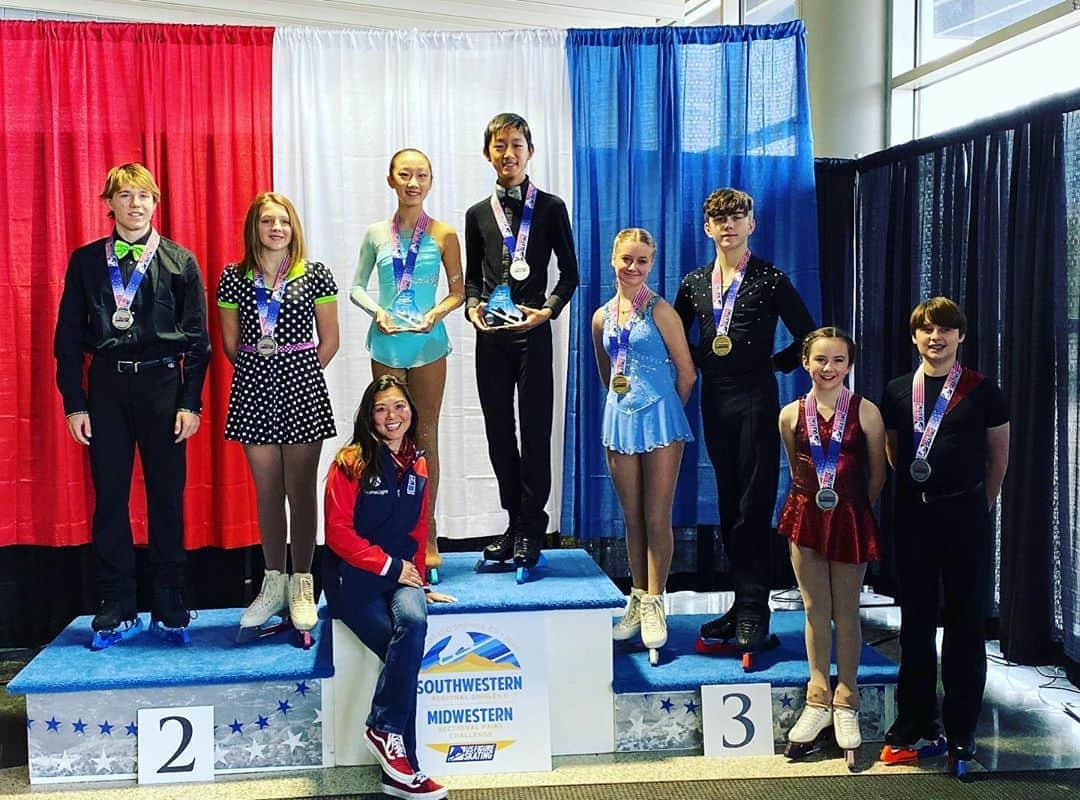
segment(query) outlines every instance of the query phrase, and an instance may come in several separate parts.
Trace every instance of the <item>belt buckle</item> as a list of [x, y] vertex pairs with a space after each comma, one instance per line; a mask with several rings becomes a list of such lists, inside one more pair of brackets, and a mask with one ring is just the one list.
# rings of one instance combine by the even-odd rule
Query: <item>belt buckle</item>
[[133, 361], [125, 361], [121, 360], [116, 362], [117, 373], [133, 373], [137, 374], [139, 362]]

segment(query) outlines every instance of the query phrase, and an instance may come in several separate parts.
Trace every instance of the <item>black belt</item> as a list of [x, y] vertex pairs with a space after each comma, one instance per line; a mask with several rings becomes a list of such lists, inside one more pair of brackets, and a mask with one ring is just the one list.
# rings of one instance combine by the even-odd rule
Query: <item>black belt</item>
[[984, 491], [984, 483], [980, 482], [965, 489], [947, 492], [932, 493], [923, 492], [919, 493], [922, 503], [929, 504], [962, 498], [974, 493]]
[[113, 362], [106, 362], [117, 372], [123, 374], [137, 374], [142, 371], [164, 366], [170, 368], [175, 368], [179, 362], [178, 358], [171, 356], [166, 356], [161, 358], [139, 361], [128, 361], [120, 360]]

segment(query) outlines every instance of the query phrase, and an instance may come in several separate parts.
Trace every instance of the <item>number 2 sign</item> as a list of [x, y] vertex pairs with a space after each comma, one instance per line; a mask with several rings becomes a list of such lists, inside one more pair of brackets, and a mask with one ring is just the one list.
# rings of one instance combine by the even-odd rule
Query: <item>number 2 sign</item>
[[707, 685], [701, 687], [704, 754], [709, 757], [760, 755], [770, 755], [774, 754], [772, 707], [770, 685], [765, 683], [752, 684], [729, 684]]
[[211, 781], [214, 777], [213, 706], [138, 709], [138, 783], [170, 783], [194, 781]]

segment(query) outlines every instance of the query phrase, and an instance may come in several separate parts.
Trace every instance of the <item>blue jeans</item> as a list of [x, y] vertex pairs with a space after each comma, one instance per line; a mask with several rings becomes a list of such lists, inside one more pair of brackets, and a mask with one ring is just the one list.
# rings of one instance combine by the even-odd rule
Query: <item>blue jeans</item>
[[413, 768], [417, 770], [415, 722], [417, 678], [423, 656], [427, 627], [427, 602], [423, 589], [401, 585], [382, 593], [371, 593], [371, 583], [356, 575], [360, 570], [341, 564], [341, 604], [334, 612], [384, 664], [379, 677], [366, 724], [372, 728], [402, 735]]

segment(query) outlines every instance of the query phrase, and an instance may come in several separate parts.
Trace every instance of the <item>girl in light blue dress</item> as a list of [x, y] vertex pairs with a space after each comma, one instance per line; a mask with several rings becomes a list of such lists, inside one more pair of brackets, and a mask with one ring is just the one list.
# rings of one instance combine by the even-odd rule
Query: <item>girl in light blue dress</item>
[[625, 614], [613, 630], [616, 641], [628, 641], [640, 635], [654, 666], [668, 637], [662, 597], [672, 558], [673, 540], [671, 517], [674, 490], [685, 441], [693, 440], [684, 407], [697, 376], [681, 322], [673, 307], [649, 289], [646, 283], [656, 250], [653, 238], [645, 229], [629, 228], [615, 236], [612, 259], [616, 279], [617, 295], [595, 312], [592, 321], [593, 342], [601, 381], [608, 387], [601, 433], [609, 468], [623, 510], [629, 561], [633, 585]]
[[[438, 424], [446, 377], [446, 358], [452, 349], [442, 319], [465, 302], [460, 247], [456, 231], [448, 224], [428, 217], [422, 206], [433, 185], [430, 159], [419, 150], [407, 149], [395, 153], [390, 162], [387, 183], [396, 193], [398, 204], [394, 217], [370, 225], [365, 234], [349, 299], [374, 317], [368, 336], [373, 379], [389, 373], [408, 385], [422, 421], [416, 432], [416, 444], [426, 455], [429, 473], [428, 538], [426, 562], [431, 582], [438, 583], [439, 556], [434, 511], [439, 479]], [[372, 271], [378, 271], [379, 296], [377, 301], [366, 290]], [[448, 294], [436, 304], [440, 271], [446, 275]]]

